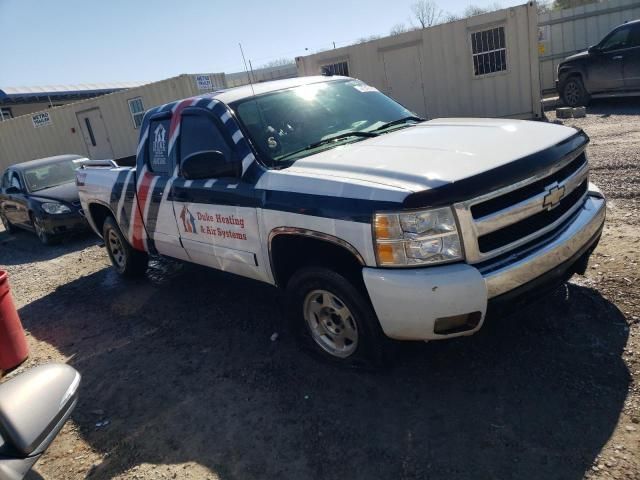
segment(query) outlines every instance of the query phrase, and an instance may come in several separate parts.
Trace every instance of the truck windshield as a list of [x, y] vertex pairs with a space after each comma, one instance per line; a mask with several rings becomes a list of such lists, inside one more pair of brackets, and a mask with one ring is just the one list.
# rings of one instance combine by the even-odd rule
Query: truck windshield
[[383, 132], [388, 127], [400, 127], [418, 120], [413, 113], [377, 90], [357, 80], [344, 80], [315, 83], [241, 100], [232, 106], [251, 137], [254, 145], [273, 167], [285, 166], [303, 156], [346, 143], [359, 141]]
[[80, 165], [72, 160], [65, 160], [59, 162], [51, 163], [37, 167], [32, 168], [24, 171], [24, 177], [29, 191], [33, 192], [41, 190], [66, 183], [75, 182], [75, 176], [76, 170]]

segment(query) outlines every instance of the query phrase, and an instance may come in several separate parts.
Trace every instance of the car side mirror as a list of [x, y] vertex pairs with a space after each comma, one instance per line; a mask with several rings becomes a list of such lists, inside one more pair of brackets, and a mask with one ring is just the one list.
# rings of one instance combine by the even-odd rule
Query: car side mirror
[[194, 152], [185, 158], [182, 163], [182, 176], [186, 179], [191, 180], [229, 177], [240, 177], [240, 163], [228, 160], [222, 152], [215, 150]]
[[10, 186], [5, 189], [5, 193], [8, 194], [17, 194], [21, 193], [21, 191], [18, 187], [12, 186]]
[[590, 54], [596, 54], [600, 52], [600, 50], [597, 45], [593, 45], [588, 48], [587, 51]]
[[0, 385], [0, 479], [22, 479], [41, 456], [65, 424], [78, 401], [78, 389], [81, 378], [79, 373], [72, 367], [64, 364], [48, 364], [33, 368]]

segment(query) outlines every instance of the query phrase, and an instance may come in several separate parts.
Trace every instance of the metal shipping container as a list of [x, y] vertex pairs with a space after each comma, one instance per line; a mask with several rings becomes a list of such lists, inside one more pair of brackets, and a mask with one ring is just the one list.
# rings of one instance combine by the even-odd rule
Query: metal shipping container
[[543, 92], [554, 91], [558, 64], [566, 57], [587, 49], [590, 46], [597, 44], [610, 30], [626, 21], [640, 19], [640, 0], [611, 0], [562, 10], [553, 11], [539, 15], [539, 43], [541, 86]]
[[535, 5], [531, 2], [524, 5], [497, 11], [461, 20], [297, 58], [298, 75], [315, 75], [324, 71], [359, 78], [389, 95], [420, 115], [429, 118], [459, 116], [534, 118], [541, 116], [537, 40], [537, 11]]
[[79, 154], [94, 159], [119, 159], [135, 155], [140, 125], [145, 111], [152, 107], [179, 99], [226, 88], [225, 73], [184, 75], [98, 97], [37, 112], [0, 122], [0, 170], [11, 164], [54, 155], [69, 153]]

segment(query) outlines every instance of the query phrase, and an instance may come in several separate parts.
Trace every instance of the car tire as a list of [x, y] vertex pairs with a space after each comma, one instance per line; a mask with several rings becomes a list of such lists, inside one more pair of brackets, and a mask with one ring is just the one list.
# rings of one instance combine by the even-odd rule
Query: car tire
[[41, 243], [48, 246], [55, 244], [57, 239], [53, 235], [46, 231], [41, 218], [36, 214], [31, 214], [30, 217], [32, 225], [37, 236]]
[[577, 76], [574, 76], [567, 79], [564, 83], [561, 89], [561, 95], [563, 103], [567, 106], [572, 107], [585, 106], [589, 103], [590, 97], [583, 83], [581, 78]]
[[336, 272], [322, 267], [308, 267], [295, 272], [286, 286], [286, 306], [291, 328], [303, 348], [330, 362], [353, 367], [378, 368], [389, 364], [392, 359], [393, 345], [391, 340], [385, 336], [374, 311], [365, 293], [351, 283], [348, 279]]
[[140, 277], [144, 275], [148, 266], [148, 257], [147, 253], [134, 249], [124, 237], [117, 224], [114, 218], [110, 216], [105, 221], [103, 227], [103, 237], [108, 254], [114, 268], [121, 276], [131, 278]]
[[0, 212], [0, 220], [1, 220], [4, 227], [5, 231], [9, 234], [15, 233], [16, 229], [16, 227], [11, 224], [4, 214], [4, 213]]

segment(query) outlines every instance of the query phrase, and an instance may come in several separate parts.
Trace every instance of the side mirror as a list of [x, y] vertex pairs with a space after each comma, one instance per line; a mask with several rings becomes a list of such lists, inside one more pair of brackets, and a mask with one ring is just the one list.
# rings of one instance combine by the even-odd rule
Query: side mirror
[[186, 179], [191, 180], [229, 177], [240, 177], [240, 163], [229, 161], [221, 151], [215, 151], [204, 151], [196, 152], [186, 157], [182, 163], [182, 176]]
[[66, 364], [49, 364], [33, 368], [0, 385], [0, 478], [22, 479], [40, 457], [60, 431], [76, 405], [78, 398], [78, 389], [81, 378], [76, 370]]
[[587, 51], [590, 54], [596, 54], [600, 52], [600, 51], [597, 45], [593, 45], [588, 48]]
[[5, 193], [8, 194], [17, 194], [21, 193], [21, 190], [18, 188], [14, 186], [10, 186], [5, 189]]

